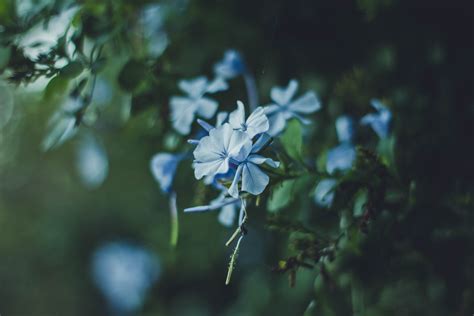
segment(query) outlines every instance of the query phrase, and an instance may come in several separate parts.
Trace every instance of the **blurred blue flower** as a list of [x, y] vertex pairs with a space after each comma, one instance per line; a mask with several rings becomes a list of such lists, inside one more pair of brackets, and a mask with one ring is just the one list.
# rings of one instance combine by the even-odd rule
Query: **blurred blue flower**
[[224, 58], [220, 61], [214, 66], [214, 70], [217, 76], [219, 76], [225, 79], [231, 79], [236, 77], [242, 74], [246, 71], [245, 65], [241, 56], [240, 53], [234, 50], [229, 50], [224, 53]]
[[355, 134], [355, 125], [354, 121], [351, 117], [347, 116], [343, 115], [345, 116], [341, 116], [336, 119], [336, 130], [339, 142], [341, 143], [346, 142], [352, 142], [354, 138]]
[[233, 164], [246, 158], [241, 156], [251, 150], [252, 144], [250, 137], [244, 132], [233, 130], [229, 123], [226, 123], [221, 126], [213, 129], [209, 131], [209, 135], [202, 138], [194, 151], [194, 159], [195, 178], [200, 179], [204, 176], [214, 176], [218, 174], [223, 174], [228, 172], [229, 168], [229, 164], [232, 160]]
[[390, 133], [392, 114], [391, 112], [383, 103], [376, 99], [372, 99], [371, 102], [372, 107], [378, 112], [376, 113], [372, 113], [368, 114], [361, 118], [361, 124], [366, 125], [370, 125], [381, 140], [388, 137]]
[[269, 127], [269, 122], [267, 116], [266, 116], [262, 107], [259, 107], [252, 112], [249, 117], [245, 121], [245, 110], [244, 105], [241, 101], [237, 101], [237, 109], [230, 113], [229, 118], [229, 123], [235, 130], [239, 130], [245, 132], [252, 138], [256, 135], [268, 131]]
[[150, 168], [153, 175], [155, 179], [160, 185], [161, 190], [165, 193], [170, 193], [172, 190], [172, 186], [177, 167], [180, 161], [184, 158], [184, 154], [159, 153], [152, 157], [150, 164]]
[[345, 171], [351, 168], [354, 161], [356, 157], [356, 151], [354, 145], [350, 143], [346, 142], [341, 144], [334, 148], [329, 151], [327, 157], [326, 168], [327, 172], [331, 174], [337, 170]]
[[317, 205], [325, 207], [330, 207], [334, 198], [334, 189], [337, 183], [338, 182], [334, 179], [329, 178], [331, 179], [325, 179], [320, 181], [317, 186], [315, 190], [314, 196], [314, 200]]
[[336, 129], [339, 141], [341, 142], [341, 144], [332, 149], [328, 151], [326, 167], [327, 172], [331, 174], [338, 170], [344, 171], [351, 168], [356, 157], [356, 152], [355, 147], [352, 143], [355, 134], [354, 129], [354, 124], [353, 119], [347, 116], [340, 116], [336, 121]]
[[162, 5], [155, 4], [145, 5], [140, 14], [139, 21], [143, 32], [143, 36], [146, 41], [149, 55], [153, 57], [157, 57], [161, 55], [168, 45], [168, 37], [166, 33], [163, 28], [165, 11]]
[[173, 126], [180, 134], [187, 135], [190, 131], [192, 123], [196, 115], [204, 118], [209, 119], [214, 115], [219, 104], [214, 100], [204, 97], [205, 94], [226, 90], [228, 87], [227, 83], [221, 78], [217, 78], [210, 82], [203, 76], [188, 80], [183, 80], [179, 82], [180, 89], [188, 95], [186, 96], [174, 96], [170, 98], [171, 115]]
[[309, 114], [319, 110], [322, 107], [316, 95], [312, 90], [297, 99], [293, 101], [292, 100], [298, 88], [298, 82], [295, 80], [291, 80], [287, 88], [279, 87], [274, 87], [271, 91], [271, 98], [274, 103], [268, 105], [264, 108], [270, 122], [270, 126], [268, 134], [275, 136], [284, 130], [287, 121], [292, 118], [296, 118], [305, 124], [309, 124], [310, 121], [302, 117], [303, 114]]
[[113, 311], [118, 314], [134, 312], [141, 307], [148, 291], [157, 280], [160, 274], [160, 265], [158, 259], [149, 252], [141, 247], [127, 243], [121, 242], [111, 242], [103, 245], [94, 252], [92, 259], [92, 273], [94, 281], [105, 297]]
[[81, 180], [87, 188], [94, 189], [101, 185], [107, 177], [109, 164], [107, 154], [103, 146], [91, 135], [87, 135], [81, 139], [81, 141], [77, 150], [76, 163], [76, 167]]

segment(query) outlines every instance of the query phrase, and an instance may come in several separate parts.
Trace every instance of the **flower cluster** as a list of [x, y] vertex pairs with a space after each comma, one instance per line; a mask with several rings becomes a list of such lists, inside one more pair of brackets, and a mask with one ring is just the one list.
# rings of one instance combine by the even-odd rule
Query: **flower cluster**
[[[171, 118], [174, 129], [181, 135], [190, 135], [195, 121], [202, 127], [194, 133], [187, 143], [194, 146], [174, 153], [162, 152], [155, 155], [150, 164], [152, 174], [160, 185], [162, 191], [169, 196], [172, 222], [172, 245], [177, 243], [177, 221], [178, 213], [176, 193], [173, 189], [173, 181], [179, 163], [193, 156], [192, 165], [196, 179], [201, 180], [209, 187], [218, 190], [218, 195], [209, 204], [185, 208], [183, 212], [190, 213], [220, 210], [218, 218], [224, 226], [232, 226], [236, 221], [238, 209], [239, 211], [237, 229], [226, 244], [227, 246], [237, 240], [230, 264], [226, 283], [229, 282], [241, 242], [246, 232], [245, 225], [248, 218], [246, 209], [253, 196], [260, 196], [270, 184], [270, 180], [275, 177], [277, 183], [302, 176], [311, 171], [304, 163], [299, 149], [293, 144], [293, 137], [297, 137], [295, 144], [302, 143], [303, 132], [300, 128], [312, 123], [308, 116], [321, 109], [321, 103], [315, 92], [309, 91], [295, 98], [299, 83], [295, 80], [290, 80], [287, 87], [273, 87], [270, 93], [271, 103], [264, 106], [258, 106], [257, 90], [254, 80], [239, 53], [231, 50], [226, 52], [223, 59], [214, 65], [215, 80], [210, 81], [202, 76], [194, 79], [179, 81], [179, 87], [187, 96], [174, 96], [170, 98]], [[335, 188], [339, 182], [338, 177], [351, 169], [356, 158], [355, 138], [356, 132], [355, 120], [349, 116], [340, 116], [335, 122], [338, 144], [328, 151], [325, 168], [328, 176], [324, 179], [320, 180], [314, 192], [314, 200], [319, 206], [330, 207], [335, 194]], [[219, 103], [207, 96], [229, 88], [228, 80], [233, 79], [240, 76], [246, 83], [249, 105], [247, 111], [243, 102], [238, 101], [235, 109], [231, 112], [218, 111]], [[372, 100], [372, 106], [378, 111], [362, 117], [360, 125], [370, 125], [380, 138], [388, 137], [391, 118], [391, 112], [377, 100]], [[283, 136], [278, 141], [280, 145], [274, 147], [272, 143], [281, 133]], [[280, 169], [280, 162], [268, 157], [269, 154], [284, 162], [284, 167]], [[302, 124], [293, 124], [286, 130], [289, 120], [296, 120]], [[207, 122], [215, 117], [214, 125]], [[287, 201], [291, 198], [285, 197], [280, 201]], [[272, 190], [272, 198], [276, 190]]]
[[195, 178], [200, 179], [204, 177], [214, 177], [220, 175], [227, 175], [232, 179], [232, 183], [228, 189], [228, 193], [235, 198], [239, 197], [239, 192], [244, 191], [254, 195], [257, 195], [263, 192], [269, 182], [269, 176], [260, 169], [259, 165], [266, 164], [273, 168], [277, 168], [279, 163], [269, 158], [265, 158], [259, 154], [269, 138], [265, 133], [269, 128], [269, 124], [268, 119], [264, 113], [263, 108], [259, 107], [246, 119], [244, 106], [242, 102], [238, 101], [238, 108], [229, 115], [229, 121], [220, 126], [209, 129], [209, 135], [202, 138], [193, 153], [194, 157], [194, 164]]

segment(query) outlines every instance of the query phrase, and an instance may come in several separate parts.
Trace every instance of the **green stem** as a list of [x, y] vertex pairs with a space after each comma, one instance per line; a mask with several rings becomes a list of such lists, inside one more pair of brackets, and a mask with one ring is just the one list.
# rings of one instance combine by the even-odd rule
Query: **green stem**
[[170, 208], [171, 232], [170, 230], [170, 247], [175, 248], [178, 242], [179, 228], [178, 213], [176, 199], [176, 193], [172, 191], [170, 198], [169, 206]]
[[228, 270], [226, 279], [225, 284], [227, 285], [230, 283], [232, 274], [235, 267], [239, 249], [240, 248], [240, 244], [244, 236], [245, 235], [241, 235], [237, 242], [237, 243], [231, 256], [231, 261], [230, 259]]

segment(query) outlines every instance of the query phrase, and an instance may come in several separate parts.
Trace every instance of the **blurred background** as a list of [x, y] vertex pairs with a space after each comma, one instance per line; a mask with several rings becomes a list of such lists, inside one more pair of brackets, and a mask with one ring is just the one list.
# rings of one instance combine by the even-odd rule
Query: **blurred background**
[[[253, 208], [248, 237], [242, 247], [231, 285], [224, 284], [231, 249], [223, 245], [233, 230], [218, 223], [218, 213], [183, 214], [183, 208], [205, 204], [214, 194], [194, 178], [191, 163], [180, 164], [174, 186], [178, 196], [180, 232], [176, 249], [169, 246], [170, 220], [167, 195], [162, 192], [149, 170], [150, 158], [159, 151], [175, 152], [186, 143], [170, 128], [168, 102], [170, 96], [178, 94], [177, 80], [212, 74], [213, 66], [228, 49], [238, 49], [256, 80], [261, 104], [268, 104], [272, 86], [286, 86], [290, 79], [297, 78], [303, 90], [316, 90], [323, 104], [306, 141], [307, 156], [318, 157], [337, 144], [334, 120], [343, 113], [358, 118], [373, 111], [369, 102], [373, 97], [385, 101], [393, 113], [393, 155], [385, 157], [411, 199], [408, 207], [395, 203], [389, 205], [399, 226], [381, 225], [378, 237], [356, 249], [365, 256], [352, 265], [338, 267], [337, 284], [352, 273], [360, 277], [367, 304], [365, 312], [321, 308], [320, 315], [471, 315], [474, 311], [473, 163], [474, 89], [474, 6], [472, 1], [410, 1], [382, 0], [332, 1], [282, 0], [275, 1], [99, 0], [1, 0], [0, 7], [0, 315], [313, 315], [314, 306], [354, 304], [355, 297], [321, 285], [317, 269], [298, 269], [295, 286], [290, 288], [287, 275], [272, 272], [280, 259], [289, 256], [288, 235], [268, 230], [265, 208]], [[314, 229], [334, 217], [305, 195], [280, 212]], [[229, 90], [216, 96], [222, 110], [233, 110], [236, 98], [246, 100], [244, 80], [234, 79]], [[80, 112], [80, 120], [62, 115], [68, 109], [74, 109], [74, 92], [83, 84], [88, 89], [94, 83], [87, 110]], [[381, 148], [368, 129], [357, 137], [378, 151]], [[82, 60], [79, 66], [70, 59], [76, 47], [81, 47]]]

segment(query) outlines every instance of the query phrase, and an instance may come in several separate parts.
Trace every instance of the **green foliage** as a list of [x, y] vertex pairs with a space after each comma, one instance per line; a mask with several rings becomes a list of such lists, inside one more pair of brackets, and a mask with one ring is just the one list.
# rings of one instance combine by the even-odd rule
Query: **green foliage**
[[290, 157], [298, 161], [302, 160], [302, 149], [303, 141], [301, 123], [297, 120], [293, 118], [288, 124], [284, 132], [280, 138], [281, 142], [287, 153]]

